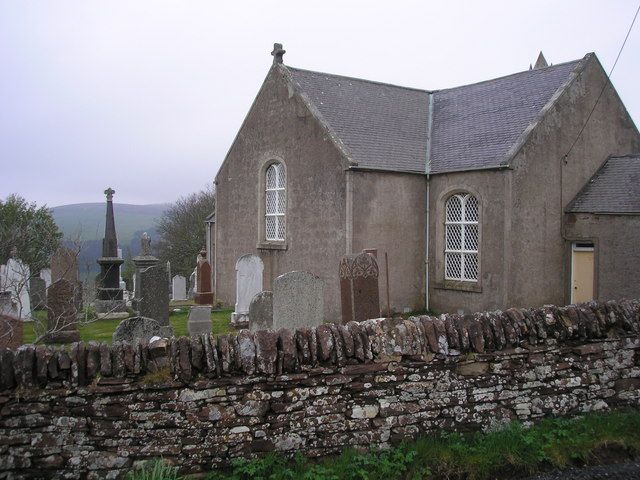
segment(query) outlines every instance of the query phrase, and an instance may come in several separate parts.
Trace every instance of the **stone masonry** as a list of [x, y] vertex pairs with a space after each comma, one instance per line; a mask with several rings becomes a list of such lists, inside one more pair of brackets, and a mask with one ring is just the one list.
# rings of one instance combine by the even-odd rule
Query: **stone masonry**
[[440, 432], [495, 428], [515, 419], [529, 423], [546, 416], [566, 416], [640, 404], [640, 301], [626, 301], [479, 313], [472, 316], [449, 315], [403, 319], [379, 319], [288, 330], [241, 331], [233, 335], [187, 337], [136, 344], [74, 343], [69, 351], [47, 346], [24, 346], [14, 351], [0, 349], [0, 477], [47, 477], [120, 478], [139, 461], [160, 456], [178, 465], [182, 474], [199, 473], [237, 457], [255, 456], [272, 451], [319, 456], [334, 454], [346, 447], [385, 447], [400, 440]]

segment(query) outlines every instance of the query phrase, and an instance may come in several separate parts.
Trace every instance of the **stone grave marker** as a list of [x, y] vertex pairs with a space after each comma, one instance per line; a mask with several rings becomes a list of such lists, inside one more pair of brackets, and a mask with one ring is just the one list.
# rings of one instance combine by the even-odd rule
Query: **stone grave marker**
[[77, 315], [76, 304], [74, 300], [74, 285], [66, 279], [62, 278], [52, 283], [47, 292], [47, 304], [48, 332], [45, 339], [45, 343], [66, 343], [79, 341], [80, 337], [77, 324]]
[[23, 320], [30, 319], [32, 314], [29, 292], [29, 286], [30, 270], [28, 266], [18, 258], [17, 247], [12, 247], [10, 257], [0, 273], [0, 291], [7, 291], [11, 292], [13, 305], [18, 307], [17, 308], [19, 318]]
[[139, 316], [153, 319], [157, 321], [160, 326], [169, 326], [169, 301], [168, 286], [166, 280], [166, 270], [163, 265], [158, 264], [141, 270], [140, 270], [138, 279], [140, 296], [136, 303]]
[[342, 315], [342, 323], [345, 324], [350, 321], [361, 321], [380, 317], [379, 294], [379, 269], [375, 257], [368, 253], [353, 254], [342, 257], [339, 268]]
[[200, 253], [198, 260], [196, 279], [197, 285], [196, 291], [194, 297], [195, 303], [199, 305], [213, 305], [213, 296], [211, 275], [212, 273], [210, 264], [206, 259], [206, 251], [203, 249]]
[[0, 348], [6, 348], [14, 350], [23, 344], [23, 321], [13, 316], [7, 315], [0, 313]]
[[153, 337], [164, 337], [166, 333], [160, 325], [153, 319], [140, 316], [135, 317], [131, 317], [120, 322], [113, 334], [113, 342], [122, 341], [133, 343], [140, 340], [149, 340]]
[[15, 318], [19, 318], [19, 310], [16, 302], [13, 301], [12, 294], [10, 291], [0, 291], [0, 314], [1, 314]]
[[211, 306], [209, 305], [199, 305], [190, 307], [188, 322], [188, 331], [190, 336], [195, 336], [206, 333], [212, 333]]
[[177, 301], [183, 301], [187, 299], [186, 292], [186, 278], [181, 275], [175, 275], [172, 280], [172, 300]]
[[66, 247], [60, 247], [53, 255], [51, 258], [51, 270], [50, 277], [51, 283], [64, 278], [74, 286], [79, 280], [77, 257], [76, 252]]
[[44, 280], [47, 288], [51, 285], [52, 281], [52, 276], [51, 269], [49, 268], [47, 269], [42, 269], [39, 274], [40, 278]]
[[30, 299], [31, 305], [33, 310], [38, 310], [42, 309], [46, 307], [46, 284], [45, 280], [39, 277], [34, 277], [29, 278], [29, 289]]
[[249, 322], [249, 306], [254, 296], [262, 291], [264, 266], [262, 261], [259, 256], [252, 254], [248, 254], [240, 257], [236, 263], [236, 297], [235, 310], [232, 314], [231, 319], [231, 323], [236, 327], [247, 326]]
[[273, 293], [270, 291], [262, 291], [254, 296], [249, 307], [249, 330], [254, 331], [272, 329], [273, 325]]
[[318, 326], [324, 323], [324, 282], [318, 277], [308, 272], [294, 271], [279, 276], [274, 280], [273, 295], [273, 329], [287, 328], [293, 331], [296, 327], [307, 326]]
[[195, 297], [196, 289], [197, 266], [192, 273], [190, 275], [188, 285], [188, 297], [189, 299], [193, 299]]

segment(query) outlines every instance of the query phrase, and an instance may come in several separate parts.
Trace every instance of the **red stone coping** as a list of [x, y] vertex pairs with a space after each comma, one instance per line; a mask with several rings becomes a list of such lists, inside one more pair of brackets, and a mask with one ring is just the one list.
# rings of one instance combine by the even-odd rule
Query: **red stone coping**
[[342, 366], [353, 372], [372, 364], [403, 360], [429, 362], [436, 357], [458, 356], [470, 352], [480, 353], [531, 347], [542, 344], [559, 343], [588, 345], [589, 341], [614, 336], [638, 335], [640, 331], [640, 300], [623, 300], [525, 309], [519, 308], [468, 315], [445, 314], [438, 317], [427, 316], [381, 319], [298, 328], [295, 332], [286, 329], [257, 331], [241, 330], [237, 333], [215, 336], [211, 334], [135, 343], [117, 342], [113, 344], [76, 342], [68, 346], [24, 345], [15, 350], [0, 349], [0, 390], [10, 390], [19, 387], [53, 388], [75, 386], [127, 383], [158, 372], [167, 374], [165, 379], [188, 383], [200, 376], [207, 378], [262, 375], [270, 377]]

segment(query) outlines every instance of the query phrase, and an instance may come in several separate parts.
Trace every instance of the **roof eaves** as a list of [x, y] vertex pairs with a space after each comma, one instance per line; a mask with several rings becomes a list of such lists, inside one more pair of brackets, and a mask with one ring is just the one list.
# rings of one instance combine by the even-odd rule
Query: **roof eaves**
[[527, 126], [518, 139], [507, 152], [500, 163], [508, 166], [513, 159], [520, 151], [527, 142], [535, 129], [542, 121], [546, 115], [555, 105], [559, 99], [568, 88], [582, 72], [586, 66], [589, 60], [596, 55], [592, 53], [588, 53], [579, 62], [569, 75], [567, 79], [560, 86], [545, 105], [538, 113], [532, 122]]
[[446, 169], [439, 171], [430, 171], [429, 174], [432, 175], [439, 175], [453, 173], [470, 172], [474, 171], [493, 170], [500, 170], [511, 169], [511, 166], [507, 164], [499, 164], [497, 165], [491, 165], [479, 167], [466, 167], [455, 169]]
[[283, 64], [279, 64], [278, 67], [283, 76], [289, 83], [311, 113], [317, 120], [321, 126], [326, 132], [332, 142], [341, 153], [351, 167], [359, 164], [353, 159], [353, 157], [349, 150], [331, 126], [308, 96], [306, 94], [299, 83], [295, 81], [288, 68]]
[[421, 170], [411, 170], [409, 169], [405, 170], [381, 167], [367, 166], [360, 166], [356, 164], [349, 167], [348, 170], [359, 171], [367, 171], [381, 173], [395, 173], [419, 175], [425, 175], [425, 172]]

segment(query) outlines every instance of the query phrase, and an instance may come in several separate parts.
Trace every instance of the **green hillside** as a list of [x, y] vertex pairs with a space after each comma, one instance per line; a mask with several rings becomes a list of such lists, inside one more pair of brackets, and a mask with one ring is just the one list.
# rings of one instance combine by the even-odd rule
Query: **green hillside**
[[[104, 235], [106, 208], [106, 203], [88, 203], [65, 205], [52, 208], [54, 218], [57, 225], [64, 234], [65, 239], [75, 241], [75, 240], [88, 241], [102, 239]], [[154, 230], [157, 221], [170, 204], [135, 205], [114, 203], [114, 213], [119, 244], [122, 246], [130, 244], [136, 232]]]

